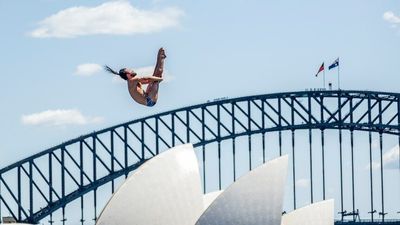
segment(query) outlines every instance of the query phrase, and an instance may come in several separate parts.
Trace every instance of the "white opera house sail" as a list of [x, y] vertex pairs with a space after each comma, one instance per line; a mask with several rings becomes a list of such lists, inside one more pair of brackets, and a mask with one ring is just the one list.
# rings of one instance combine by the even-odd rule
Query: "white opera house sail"
[[[192, 144], [186, 144], [175, 147], [156, 156], [146, 162], [132, 173], [114, 194], [104, 208], [97, 221], [96, 225], [240, 225], [300, 225], [304, 224], [333, 225], [333, 200], [320, 202], [294, 211], [282, 216], [282, 211], [288, 163], [288, 155], [271, 160], [242, 176], [225, 190], [210, 193], [203, 195], [201, 188], [201, 180], [198, 162]], [[310, 215], [319, 215], [314, 217], [310, 221]]]

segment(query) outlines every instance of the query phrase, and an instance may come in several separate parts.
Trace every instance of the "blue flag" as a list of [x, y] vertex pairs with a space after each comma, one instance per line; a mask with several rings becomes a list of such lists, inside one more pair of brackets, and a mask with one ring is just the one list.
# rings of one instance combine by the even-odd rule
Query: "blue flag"
[[338, 58], [329, 66], [329, 70], [333, 69], [334, 68], [339, 66], [339, 58]]

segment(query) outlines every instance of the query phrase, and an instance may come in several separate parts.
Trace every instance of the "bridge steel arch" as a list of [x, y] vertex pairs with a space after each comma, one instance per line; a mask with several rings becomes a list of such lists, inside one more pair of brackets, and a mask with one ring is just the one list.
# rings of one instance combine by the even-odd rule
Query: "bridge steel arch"
[[[292, 133], [293, 156], [295, 150], [294, 136], [296, 130], [308, 130], [311, 144], [311, 130], [321, 130], [323, 152], [324, 132], [328, 129], [339, 130], [340, 154], [340, 173], [342, 177], [342, 147], [341, 130], [351, 131], [351, 145], [353, 145], [353, 131], [365, 131], [369, 133], [370, 154], [372, 147], [371, 133], [380, 134], [380, 158], [382, 166], [382, 134], [397, 136], [400, 144], [400, 93], [337, 90], [335, 91], [310, 91], [277, 93], [218, 100], [161, 113], [114, 126], [73, 139], [24, 159], [0, 170], [0, 214], [13, 216], [15, 220], [20, 222], [37, 223], [45, 218], [49, 218], [49, 224], [53, 223], [53, 213], [61, 211], [62, 223], [66, 224], [65, 209], [71, 202], [80, 200], [81, 216], [80, 221], [83, 225], [86, 217], [83, 208], [87, 207], [84, 196], [93, 193], [94, 220], [97, 216], [97, 190], [106, 183], [110, 185], [113, 193], [115, 189], [115, 179], [126, 176], [148, 159], [164, 150], [179, 144], [191, 142], [203, 155], [202, 160], [203, 188], [206, 193], [206, 165], [205, 154], [206, 146], [212, 143], [218, 143], [219, 188], [221, 188], [221, 142], [228, 139], [233, 140], [233, 175], [236, 180], [235, 163], [235, 139], [242, 136], [249, 136], [249, 169], [252, 169], [251, 146], [251, 136], [257, 134], [264, 135], [269, 132], [279, 132], [279, 148], [283, 147], [281, 132], [286, 131]], [[350, 215], [354, 217], [357, 215], [354, 204], [354, 179], [352, 180], [353, 211], [349, 213], [343, 210], [343, 184], [341, 179], [341, 218]], [[381, 168], [381, 194], [381, 212], [383, 222], [385, 214], [383, 165]], [[373, 221], [375, 208], [372, 195], [377, 194], [372, 190], [372, 170], [370, 174], [371, 186], [371, 217]], [[312, 165], [312, 149], [310, 146], [311, 202], [313, 202]], [[293, 186], [293, 208], [296, 208], [296, 185]], [[323, 197], [325, 200], [325, 174], [323, 174]], [[293, 184], [295, 180], [294, 157], [293, 158]], [[265, 147], [263, 143], [263, 159], [265, 162]], [[354, 169], [351, 174], [354, 178]]]

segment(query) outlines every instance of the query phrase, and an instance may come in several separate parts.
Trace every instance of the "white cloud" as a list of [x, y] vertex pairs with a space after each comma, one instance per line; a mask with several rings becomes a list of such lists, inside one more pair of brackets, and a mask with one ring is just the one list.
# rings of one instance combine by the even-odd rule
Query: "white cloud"
[[99, 117], [91, 117], [85, 116], [78, 110], [74, 109], [64, 110], [59, 109], [57, 110], [49, 110], [38, 113], [27, 115], [22, 115], [21, 122], [26, 125], [45, 125], [54, 126], [75, 125], [84, 125], [94, 123], [99, 123], [103, 121], [103, 118]]
[[303, 178], [304, 179], [298, 179], [296, 182], [296, 186], [301, 188], [305, 188], [309, 187], [310, 181], [311, 180], [307, 179]]
[[179, 27], [179, 20], [184, 13], [178, 8], [170, 7], [159, 10], [144, 10], [133, 7], [128, 1], [114, 1], [107, 2], [95, 7], [90, 7], [80, 6], [68, 8], [60, 11], [40, 21], [38, 27], [29, 34], [36, 38], [48, 38], [52, 37], [59, 38], [71, 38], [79, 36], [101, 34], [124, 35], [131, 35], [133, 34], [157, 32], [167, 28]]
[[83, 76], [89, 76], [93, 75], [97, 73], [103, 69], [102, 66], [94, 63], [85, 63], [87, 64], [82, 64], [77, 66], [75, 73], [76, 75]]
[[167, 71], [165, 71], [163, 75], [163, 83], [168, 83], [174, 80], [175, 80], [175, 76], [173, 76]]
[[[383, 163], [383, 167], [386, 169], [398, 169], [399, 167], [399, 145], [395, 146], [384, 154], [383, 153], [382, 159]], [[380, 169], [380, 160], [378, 160], [372, 162], [372, 169]], [[368, 164], [365, 168], [368, 169], [370, 168]]]
[[[372, 169], [375, 170], [380, 168], [380, 163], [378, 162], [374, 162], [373, 160], [372, 165]], [[369, 164], [364, 168], [367, 170], [371, 169], [370, 168], [370, 165]]]
[[392, 11], [388, 11], [383, 14], [383, 19], [388, 22], [394, 25], [400, 24], [400, 16], [395, 15]]
[[[147, 67], [133, 68], [133, 69], [138, 75], [139, 76], [143, 77], [144, 76], [152, 76], [152, 75], [154, 71], [154, 66], [145, 66]], [[164, 70], [163, 75], [163, 83], [168, 83], [175, 79], [175, 77], [170, 74], [167, 70]], [[113, 82], [116, 83], [126, 83], [126, 81], [125, 81], [118, 76], [114, 76], [113, 78]]]

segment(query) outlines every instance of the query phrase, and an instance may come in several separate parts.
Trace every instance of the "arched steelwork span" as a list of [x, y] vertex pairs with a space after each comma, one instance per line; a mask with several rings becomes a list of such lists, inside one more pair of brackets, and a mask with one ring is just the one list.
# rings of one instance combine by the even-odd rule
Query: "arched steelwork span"
[[[324, 132], [328, 129], [338, 130], [339, 134], [341, 205], [342, 220], [346, 215], [357, 216], [354, 195], [353, 131], [365, 131], [369, 133], [369, 148], [372, 155], [371, 133], [380, 134], [380, 159], [382, 164], [382, 138], [384, 134], [397, 136], [400, 144], [400, 93], [337, 90], [336, 91], [309, 91], [268, 94], [220, 100], [178, 109], [131, 121], [76, 138], [17, 162], [0, 170], [0, 213], [14, 217], [18, 221], [36, 223], [49, 217], [49, 223], [53, 223], [53, 213], [61, 211], [62, 223], [66, 222], [65, 213], [66, 207], [74, 201], [79, 201], [82, 225], [85, 220], [84, 210], [87, 206], [85, 196], [89, 193], [93, 193], [93, 217], [97, 219], [97, 190], [105, 184], [111, 184], [111, 192], [114, 192], [116, 179], [127, 175], [147, 159], [162, 151], [178, 144], [190, 142], [202, 152], [203, 185], [206, 192], [206, 146], [217, 142], [218, 150], [218, 170], [219, 188], [221, 188], [221, 143], [226, 140], [232, 140], [233, 167], [233, 176], [236, 180], [236, 158], [235, 139], [248, 135], [249, 169], [253, 168], [251, 135], [262, 135], [263, 140], [262, 144], [263, 160], [265, 162], [265, 133], [278, 132], [279, 151], [282, 155], [282, 141], [282, 132], [291, 132], [293, 174], [293, 208], [296, 208], [295, 162], [295, 130], [309, 130], [310, 176], [311, 180], [310, 197], [313, 203], [315, 192], [313, 182], [313, 155], [311, 130], [321, 130], [323, 200], [325, 197]], [[348, 130], [351, 134], [352, 174], [352, 211], [348, 214], [343, 205], [342, 130]], [[381, 193], [373, 190], [372, 175], [372, 158], [370, 157], [370, 198], [371, 219], [374, 220], [374, 196], [381, 196], [380, 213], [385, 220], [384, 186], [383, 166], [380, 167]]]

